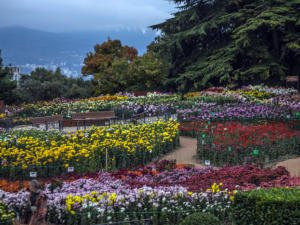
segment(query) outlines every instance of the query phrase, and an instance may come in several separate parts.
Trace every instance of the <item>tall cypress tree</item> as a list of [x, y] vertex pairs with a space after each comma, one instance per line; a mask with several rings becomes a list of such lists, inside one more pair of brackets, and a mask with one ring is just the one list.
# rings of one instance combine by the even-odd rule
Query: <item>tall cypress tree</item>
[[151, 28], [161, 30], [162, 34], [148, 48], [168, 58], [170, 66], [169, 86], [184, 91], [212, 86], [225, 85], [235, 87], [251, 83], [281, 84], [287, 75], [299, 75], [300, 55], [300, 0], [173, 0], [178, 6], [178, 11], [173, 17], [160, 24], [151, 26]]

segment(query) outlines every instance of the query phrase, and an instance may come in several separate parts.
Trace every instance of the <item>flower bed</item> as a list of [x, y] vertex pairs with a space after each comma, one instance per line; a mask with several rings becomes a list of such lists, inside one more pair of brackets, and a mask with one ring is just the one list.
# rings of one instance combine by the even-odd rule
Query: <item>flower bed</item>
[[220, 93], [224, 92], [229, 89], [222, 87], [210, 87], [212, 88], [208, 88], [202, 91], [203, 93], [207, 92], [211, 92]]
[[[44, 193], [48, 196], [48, 212], [47, 217], [50, 222], [56, 224], [85, 224], [106, 223], [114, 221], [126, 221], [150, 218], [154, 224], [178, 224], [187, 215], [193, 212], [200, 211], [209, 211], [219, 213], [219, 216], [228, 217], [228, 210], [231, 203], [230, 198], [230, 194], [226, 191], [220, 190], [221, 186], [216, 184], [209, 190], [199, 193], [188, 192], [186, 188], [178, 186], [163, 187], [157, 188], [146, 187], [135, 189], [131, 189], [124, 185], [118, 180], [103, 180], [103, 175], [100, 181], [81, 179], [51, 191], [47, 189]], [[0, 190], [0, 196], [5, 196], [3, 200], [6, 203], [21, 215], [25, 210], [25, 203], [29, 193], [21, 191], [16, 194], [7, 193]]]
[[[84, 196], [78, 196], [68, 195], [66, 201], [67, 209], [70, 213], [75, 215], [79, 212], [91, 211], [91, 218], [89, 221], [100, 223], [115, 221], [124, 221], [144, 219], [151, 217], [153, 224], [177, 224], [181, 222], [184, 217], [192, 212], [201, 211], [212, 211], [219, 214], [219, 216], [226, 215], [226, 211], [230, 206], [230, 196], [226, 191], [222, 191], [218, 189], [217, 183], [212, 189], [205, 192], [197, 193], [188, 192], [185, 188], [179, 187], [173, 187], [155, 188], [145, 187], [137, 189], [127, 190], [117, 193], [100, 193], [96, 191], [90, 193]], [[79, 219], [75, 219], [75, 225], [76, 223]]]
[[238, 189], [243, 190], [247, 190], [260, 188], [287, 187], [300, 186], [300, 177], [290, 177], [289, 172], [283, 167], [279, 167], [275, 169], [266, 168], [264, 169], [260, 169], [257, 167], [249, 164], [244, 166], [226, 167], [217, 170], [213, 170], [209, 172], [203, 174], [199, 176], [193, 176], [186, 180], [186, 182], [182, 185], [186, 187], [191, 191], [195, 191], [194, 192], [205, 189], [204, 190], [214, 183], [223, 183], [223, 188], [227, 188], [227, 189], [232, 191]]
[[[109, 173], [101, 172], [89, 172], [82, 175], [75, 172], [71, 172], [64, 174], [59, 177], [47, 178], [39, 178], [39, 180], [46, 184], [51, 184], [51, 189], [61, 186], [64, 183], [68, 183], [76, 181], [79, 179], [89, 179], [98, 180], [99, 176], [102, 177], [101, 180], [110, 182], [113, 180], [118, 180], [127, 187], [132, 189], [137, 188], [142, 188], [143, 186], [154, 187], [183, 186], [190, 191], [199, 192], [207, 190], [215, 183], [223, 183], [225, 188], [232, 191], [238, 188], [244, 190], [254, 189], [259, 187], [270, 188], [270, 187], [291, 186], [300, 185], [300, 177], [290, 177], [289, 173], [283, 166], [276, 169], [259, 169], [258, 167], [251, 165], [230, 167], [226, 167], [219, 169], [215, 169], [212, 167], [203, 168], [199, 167], [192, 167], [185, 165], [176, 165], [171, 161], [162, 161], [149, 166], [142, 166], [136, 169], [122, 169], [118, 171]], [[1, 178], [0, 189], [9, 192], [17, 192], [22, 189], [28, 187], [28, 181], [9, 181]]]
[[145, 186], [156, 187], [178, 185], [186, 187], [189, 191], [198, 192], [204, 191], [210, 188], [215, 183], [223, 183], [223, 187], [231, 191], [232, 191], [238, 188], [244, 190], [254, 189], [260, 187], [268, 188], [272, 187], [300, 185], [300, 178], [294, 177], [295, 178], [289, 176], [289, 172], [283, 167], [279, 167], [275, 169], [259, 169], [258, 167], [251, 165], [230, 167], [226, 167], [219, 169], [213, 169], [212, 167], [202, 168], [197, 167], [193, 168], [186, 166], [179, 166], [172, 169], [168, 169], [158, 172], [157, 169], [160, 166], [154, 165], [150, 167], [142, 167], [134, 171], [128, 170], [121, 170], [112, 174], [113, 177], [120, 179], [132, 188], [139, 188]]
[[[252, 165], [222, 168], [217, 170], [211, 168], [193, 168], [167, 161], [162, 161], [148, 166], [142, 166], [135, 170], [122, 170], [115, 172], [100, 172], [81, 176], [71, 173], [59, 178], [44, 180], [46, 184], [44, 193], [48, 196], [48, 221], [57, 224], [77, 224], [82, 223], [86, 224], [105, 223], [114, 221], [133, 220], [151, 218], [154, 224], [179, 224], [186, 215], [198, 211], [208, 211], [213, 213], [223, 220], [228, 220], [231, 204], [235, 190], [247, 190], [260, 188], [283, 187], [300, 185], [300, 178], [290, 177], [288, 171], [282, 167], [275, 169], [260, 169]], [[7, 204], [10, 210], [13, 210], [20, 215], [25, 212], [28, 193], [22, 190], [15, 193], [0, 190], [0, 200]]]
[[0, 159], [1, 163], [0, 174], [3, 177], [8, 177], [16, 179], [23, 179], [28, 177], [30, 171], [36, 171], [39, 177], [47, 177], [56, 176], [63, 172], [66, 172], [67, 167], [74, 167], [75, 171], [82, 173], [89, 171], [94, 171], [105, 168], [111, 170], [118, 168], [125, 168], [134, 165], [138, 165], [149, 162], [156, 157], [172, 150], [179, 144], [178, 128], [179, 124], [171, 120], [167, 122], [160, 121], [146, 125], [117, 125], [110, 127], [103, 127], [95, 128], [85, 131], [79, 131], [68, 136], [49, 132], [25, 132], [16, 132], [2, 140], [0, 138]]
[[[289, 119], [296, 116], [297, 111], [300, 119], [300, 110], [299, 101], [293, 101], [298, 98], [293, 97], [297, 91], [293, 89], [271, 88], [261, 86], [257, 87], [249, 86], [237, 91], [232, 91], [225, 88], [211, 88], [198, 92], [191, 92], [186, 94], [183, 101], [179, 94], [165, 93], [149, 93], [145, 96], [135, 96], [129, 93], [95, 97], [87, 99], [76, 99], [72, 100], [63, 98], [57, 99], [47, 102], [38, 102], [34, 104], [25, 104], [18, 106], [9, 106], [7, 109], [7, 116], [13, 119], [13, 125], [29, 124], [28, 117], [39, 117], [59, 114], [66, 118], [71, 118], [72, 113], [114, 110], [117, 117], [124, 119], [129, 119], [143, 106], [146, 116], [150, 116], [168, 113], [175, 113], [178, 108], [179, 119], [183, 121], [206, 120], [242, 119], [265, 118], [273, 118], [277, 117]], [[207, 103], [215, 103], [215, 105], [210, 105], [206, 106]]]
[[167, 94], [159, 93], [153, 92], [155, 93], [148, 93], [147, 96], [138, 96], [136, 97], [129, 93], [128, 96], [123, 96], [120, 94], [112, 96], [109, 95], [105, 96], [95, 97], [87, 99], [76, 99], [72, 100], [63, 98], [55, 99], [51, 101], [45, 102], [38, 102], [34, 104], [25, 104], [18, 106], [9, 106], [7, 109], [10, 117], [23, 117], [23, 118], [44, 116], [55, 115], [59, 114], [66, 118], [71, 118], [72, 113], [82, 112], [97, 111], [113, 110], [117, 109], [116, 112], [117, 116], [121, 117], [123, 116], [119, 112], [121, 109], [123, 114], [128, 115], [126, 118], [130, 118], [130, 117], [134, 111], [124, 111], [127, 105], [134, 105], [136, 110], [143, 105], [147, 113], [152, 113], [151, 111], [147, 111], [148, 108], [155, 107], [157, 111], [161, 111], [161, 105], [170, 103], [175, 102], [179, 100], [179, 95], [173, 94]]
[[276, 87], [270, 87], [262, 85], [256, 85], [254, 86], [250, 85], [246, 87], [241, 88], [247, 91], [251, 90], [263, 92], [272, 94], [277, 95], [286, 95], [297, 94], [298, 92], [297, 90], [292, 88]]
[[13, 224], [13, 219], [14, 221], [15, 214], [9, 210], [8, 209], [7, 205], [0, 201], [0, 224], [3, 225], [8, 225]]
[[[255, 90], [246, 91], [244, 90], [237, 90], [239, 91], [235, 91], [238, 93], [245, 97], [249, 100], [262, 99], [266, 99], [270, 98], [274, 96], [274, 94], [265, 92], [263, 92]], [[230, 91], [233, 92], [234, 92], [234, 91]]]
[[212, 103], [203, 103], [197, 107], [186, 109], [181, 110], [177, 110], [178, 116], [179, 121], [185, 122], [186, 121], [204, 121], [213, 120], [211, 121], [219, 120], [217, 121], [224, 120], [239, 120], [276, 119], [282, 118], [283, 119], [288, 119], [292, 118], [292, 115], [288, 108], [270, 105], [265, 105], [249, 103], [243, 103], [227, 104], [219, 105]]
[[0, 201], [0, 224], [7, 225], [13, 224], [13, 219], [14, 221], [15, 214], [8, 209], [7, 205]]
[[273, 98], [272, 98], [265, 102], [266, 103], [276, 104], [280, 105], [284, 107], [287, 107], [296, 113], [298, 113], [297, 116], [300, 117], [300, 113], [299, 115], [300, 109], [300, 96], [299, 94], [295, 95], [297, 94], [293, 95], [285, 95], [277, 96]]
[[283, 156], [292, 155], [300, 155], [300, 131], [289, 128], [286, 123], [272, 121], [271, 123], [265, 124], [256, 124], [235, 122], [215, 123], [211, 125], [206, 129], [202, 127], [202, 132], [198, 135], [197, 153], [200, 159], [206, 160], [210, 160], [213, 165], [221, 166], [227, 164], [234, 165], [238, 165], [246, 163], [267, 163], [270, 161], [276, 160]]

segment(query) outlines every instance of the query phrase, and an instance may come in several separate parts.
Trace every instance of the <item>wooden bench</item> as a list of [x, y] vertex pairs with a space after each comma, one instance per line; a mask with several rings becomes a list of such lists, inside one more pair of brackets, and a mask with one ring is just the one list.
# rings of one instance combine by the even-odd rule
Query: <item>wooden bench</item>
[[0, 113], [4, 113], [5, 111], [5, 104], [3, 100], [0, 100]]
[[131, 121], [135, 124], [137, 124], [137, 121], [141, 119], [144, 119], [144, 123], [145, 121], [146, 112], [141, 112], [143, 113], [139, 113], [132, 116]]
[[287, 87], [288, 83], [297, 83], [297, 90], [299, 90], [299, 76], [287, 76], [286, 79], [286, 85]]
[[7, 127], [7, 121], [2, 119], [0, 119], [0, 128], [1, 128], [7, 129], [8, 125]]
[[108, 119], [116, 119], [117, 117], [115, 115], [114, 111], [99, 111], [97, 112], [80, 113], [78, 113], [72, 114], [72, 119], [103, 119], [103, 120]]
[[136, 96], [138, 97], [139, 96], [147, 96], [147, 92], [143, 91], [133, 91], [132, 93]]
[[86, 126], [97, 125], [105, 125], [105, 122], [109, 122], [109, 126], [110, 125], [110, 121], [113, 120], [117, 119], [118, 117], [115, 116], [115, 112], [113, 111], [99, 111], [97, 112], [79, 113], [72, 114], [72, 121], [77, 121], [77, 129], [79, 128], [80, 124], [83, 124], [84, 128], [86, 128]]
[[59, 125], [59, 130], [61, 130], [63, 129], [62, 122], [63, 119], [61, 115], [56, 115], [54, 116], [37, 117], [34, 117], [30, 118], [32, 125], [33, 126], [39, 127], [39, 125], [44, 124], [45, 124], [46, 130], [48, 130], [48, 126], [51, 124], [55, 124], [58, 123]]

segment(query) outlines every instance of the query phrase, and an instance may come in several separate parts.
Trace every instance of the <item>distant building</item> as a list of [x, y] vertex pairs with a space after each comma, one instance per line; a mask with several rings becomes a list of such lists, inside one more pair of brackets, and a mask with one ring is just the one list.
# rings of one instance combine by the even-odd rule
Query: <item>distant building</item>
[[18, 67], [8, 66], [8, 68], [12, 76], [11, 80], [18, 82], [17, 83], [18, 86], [19, 84], [19, 82], [21, 77], [20, 68]]

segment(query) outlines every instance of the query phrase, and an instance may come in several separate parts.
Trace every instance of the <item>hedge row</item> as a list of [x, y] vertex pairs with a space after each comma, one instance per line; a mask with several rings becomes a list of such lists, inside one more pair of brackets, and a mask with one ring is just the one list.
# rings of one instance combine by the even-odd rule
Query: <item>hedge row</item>
[[280, 188], [274, 188], [272, 189], [263, 189], [241, 192], [239, 192], [235, 195], [232, 207], [232, 219], [234, 224], [243, 225], [300, 225], [300, 189], [292, 188], [294, 189]]

